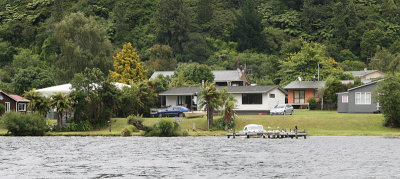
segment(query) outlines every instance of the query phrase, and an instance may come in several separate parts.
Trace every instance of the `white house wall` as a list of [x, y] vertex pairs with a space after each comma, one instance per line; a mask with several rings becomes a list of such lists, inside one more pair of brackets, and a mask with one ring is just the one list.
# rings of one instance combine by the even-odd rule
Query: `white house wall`
[[[272, 108], [278, 104], [284, 104], [285, 102], [285, 94], [281, 91], [277, 89], [275, 89], [271, 91], [272, 92], [262, 94], [262, 104], [242, 104], [242, 94], [232, 94], [235, 98], [237, 101], [235, 108], [236, 110], [241, 111], [252, 111], [261, 110], [263, 111], [272, 109]], [[275, 98], [269, 98], [269, 94], [275, 94]]]
[[177, 96], [166, 96], [166, 106], [172, 105], [173, 106], [177, 105]]
[[[279, 89], [275, 89], [267, 93], [263, 93], [262, 95], [263, 99], [262, 100], [262, 104], [242, 104], [242, 94], [231, 94], [236, 98], [237, 102], [235, 106], [235, 110], [240, 111], [261, 111], [270, 110], [275, 106], [278, 104], [285, 104], [285, 94], [281, 91]], [[177, 96], [166, 96], [166, 105], [177, 105]], [[275, 94], [275, 98], [269, 98], [269, 94]], [[205, 110], [204, 106], [202, 110]]]
[[[263, 98], [263, 102], [264, 104], [264, 100], [267, 99], [266, 102], [267, 106], [267, 110], [269, 110], [273, 108], [278, 104], [285, 104], [285, 94], [281, 91], [279, 89], [275, 89], [271, 91], [267, 94], [267, 98]], [[269, 94], [275, 94], [275, 98], [269, 98]]]

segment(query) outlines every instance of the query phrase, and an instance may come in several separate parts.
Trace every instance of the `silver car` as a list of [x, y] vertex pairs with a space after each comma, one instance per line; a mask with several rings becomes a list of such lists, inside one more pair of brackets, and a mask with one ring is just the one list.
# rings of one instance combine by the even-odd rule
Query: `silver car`
[[276, 105], [273, 109], [270, 110], [270, 115], [286, 115], [288, 114], [293, 115], [294, 113], [294, 109], [292, 105], [288, 104], [278, 104], [280, 105]]

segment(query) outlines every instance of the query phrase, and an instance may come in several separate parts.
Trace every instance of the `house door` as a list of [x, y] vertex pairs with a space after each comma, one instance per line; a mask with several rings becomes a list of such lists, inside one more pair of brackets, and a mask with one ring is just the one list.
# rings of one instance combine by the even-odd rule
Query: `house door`
[[294, 103], [297, 104], [304, 104], [305, 102], [305, 91], [294, 91]]
[[10, 102], [5, 102], [6, 112], [9, 112], [10, 110]]

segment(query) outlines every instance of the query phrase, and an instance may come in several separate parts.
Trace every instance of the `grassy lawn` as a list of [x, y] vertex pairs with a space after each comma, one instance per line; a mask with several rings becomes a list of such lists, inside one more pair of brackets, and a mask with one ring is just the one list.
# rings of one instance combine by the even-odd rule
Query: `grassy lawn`
[[[338, 113], [335, 111], [318, 111], [296, 110], [294, 116], [273, 116], [265, 115], [261, 116], [255, 115], [248, 115], [240, 116], [236, 123], [235, 131], [239, 132], [246, 124], [258, 124], [263, 125], [265, 129], [269, 126], [275, 129], [277, 127], [289, 129], [297, 125], [299, 130], [306, 129], [309, 135], [324, 135], [347, 136], [351, 136], [358, 135], [363, 136], [367, 135], [380, 136], [400, 136], [400, 129], [388, 128], [382, 126], [383, 114], [352, 114]], [[108, 128], [98, 129], [86, 132], [50, 132], [46, 135], [79, 136], [99, 136], [108, 135], [119, 136], [121, 131], [127, 124], [126, 118], [114, 118], [112, 124], [112, 132], [110, 133]], [[226, 131], [208, 131], [206, 124], [206, 117], [189, 119], [182, 118], [181, 126], [183, 130], [187, 130], [191, 136], [216, 136], [225, 135]], [[145, 118], [144, 125], [151, 126], [160, 120], [160, 118]], [[0, 129], [0, 135], [4, 135], [7, 131], [4, 129]], [[193, 123], [195, 123], [197, 131], [196, 132], [192, 131]], [[132, 135], [140, 135], [140, 132], [136, 133]], [[215, 116], [214, 119], [220, 118], [219, 116]]]

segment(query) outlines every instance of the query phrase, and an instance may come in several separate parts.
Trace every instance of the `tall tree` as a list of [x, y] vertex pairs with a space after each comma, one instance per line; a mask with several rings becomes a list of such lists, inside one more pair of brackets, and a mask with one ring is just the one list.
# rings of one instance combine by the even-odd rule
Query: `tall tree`
[[56, 84], [53, 77], [50, 72], [38, 67], [30, 67], [26, 69], [20, 69], [17, 74], [16, 74], [12, 80], [12, 85], [14, 89], [14, 91], [18, 94], [22, 94], [26, 91], [28, 91], [32, 89], [33, 88], [41, 88], [48, 87]]
[[188, 34], [190, 31], [190, 16], [189, 11], [185, 3], [185, 1], [181, 0], [161, 0], [157, 10], [154, 17], [155, 27], [155, 31], [156, 39], [159, 44], [168, 45], [172, 47], [175, 53], [179, 53], [183, 52], [183, 44], [186, 40], [187, 42]]
[[27, 99], [31, 100], [30, 101], [28, 105], [28, 107], [29, 111], [36, 112], [38, 112], [40, 115], [45, 116], [50, 109], [50, 100], [40, 94], [39, 92], [35, 92], [33, 88], [32, 90], [25, 92], [23, 96]]
[[205, 107], [207, 112], [207, 123], [208, 129], [211, 129], [213, 124], [213, 114], [215, 109], [219, 107], [222, 103], [222, 100], [220, 92], [217, 90], [214, 84], [215, 83], [209, 83], [207, 82], [201, 89], [199, 93], [199, 99], [200, 99], [199, 103], [199, 107], [201, 108]]
[[138, 54], [134, 51], [136, 50], [132, 47], [131, 43], [127, 43], [123, 45], [123, 49], [115, 56], [113, 57], [114, 59], [114, 67], [115, 71], [110, 71], [110, 77], [114, 79], [116, 81], [122, 83], [128, 84], [131, 82], [136, 82], [144, 80], [147, 78], [147, 70], [144, 69], [143, 64], [140, 60]]
[[383, 81], [378, 83], [378, 87], [377, 87], [375, 92], [374, 93], [374, 97], [378, 102], [379, 100], [379, 105], [381, 106], [380, 110], [382, 111], [384, 118], [384, 125], [387, 126], [396, 127], [400, 127], [400, 112], [399, 114], [400, 106], [400, 95], [399, 91], [400, 87], [400, 78], [399, 74], [395, 74], [388, 77]]
[[108, 72], [112, 66], [112, 60], [111, 56], [112, 50], [112, 44], [107, 38], [105, 29], [101, 24], [92, 17], [85, 17], [83, 13], [79, 12], [77, 13], [73, 13], [67, 16], [60, 22], [55, 25], [54, 34], [55, 39], [60, 45], [61, 52], [55, 60], [55, 72], [58, 82], [69, 82], [75, 73], [81, 72], [86, 68], [99, 68], [104, 73], [108, 74]]
[[57, 120], [58, 128], [59, 126], [60, 130], [63, 125], [63, 120], [72, 109], [72, 100], [68, 95], [61, 93], [56, 93], [58, 94], [54, 94], [51, 98], [50, 105], [56, 109], [58, 117]]
[[225, 122], [227, 125], [232, 123], [236, 117], [238, 113], [234, 110], [235, 106], [235, 105], [237, 102], [237, 101], [233, 95], [228, 93], [226, 89], [224, 89], [220, 91], [220, 93], [222, 101], [221, 106], [223, 110], [223, 115]]
[[294, 53], [283, 62], [282, 61], [280, 72], [281, 80], [281, 84], [285, 85], [294, 80], [300, 77], [304, 80], [313, 80], [314, 76], [318, 76], [318, 64], [319, 68], [320, 80], [323, 80], [332, 74], [336, 72], [341, 72], [342, 70], [339, 65], [334, 59], [329, 57], [325, 46], [317, 43], [309, 43], [303, 40], [303, 46], [300, 52]]
[[145, 62], [146, 66], [149, 67], [154, 70], [159, 71], [164, 71], [173, 70], [176, 68], [177, 62], [175, 58], [174, 59], [173, 51], [171, 47], [167, 45], [161, 45], [157, 44], [148, 50], [149, 56], [149, 60]]
[[257, 10], [257, 6], [254, 0], [242, 0], [241, 13], [236, 15], [236, 19], [234, 23], [234, 26], [231, 33], [232, 40], [236, 41], [239, 45], [237, 47], [239, 51], [243, 51], [249, 49], [253, 49], [259, 52], [264, 51], [264, 36], [262, 32], [263, 28], [262, 23], [261, 24], [262, 19], [260, 15]]
[[190, 64], [183, 64], [177, 67], [175, 70], [173, 77], [173, 81], [175, 81], [179, 79], [179, 75], [183, 75], [180, 77], [187, 83], [192, 85], [196, 85], [201, 84], [204, 79], [204, 82], [213, 82], [214, 80], [214, 75], [211, 71], [211, 69], [209, 66], [196, 63], [192, 63]]

